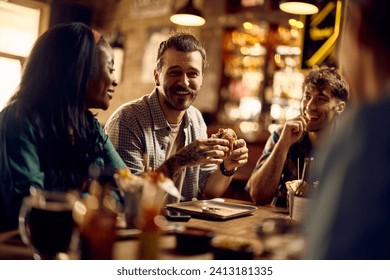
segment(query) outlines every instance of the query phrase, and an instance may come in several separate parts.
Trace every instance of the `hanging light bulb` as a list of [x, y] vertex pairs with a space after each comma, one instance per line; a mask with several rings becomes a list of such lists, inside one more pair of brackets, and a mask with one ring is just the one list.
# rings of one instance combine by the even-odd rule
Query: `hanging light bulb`
[[318, 13], [319, 9], [314, 0], [283, 0], [279, 2], [279, 8], [283, 11], [287, 13], [303, 15], [309, 15]]
[[186, 26], [200, 26], [204, 25], [206, 21], [203, 17], [201, 12], [193, 6], [192, 0], [189, 0], [187, 4], [178, 10], [175, 14], [170, 17], [171, 22], [172, 22], [179, 25]]

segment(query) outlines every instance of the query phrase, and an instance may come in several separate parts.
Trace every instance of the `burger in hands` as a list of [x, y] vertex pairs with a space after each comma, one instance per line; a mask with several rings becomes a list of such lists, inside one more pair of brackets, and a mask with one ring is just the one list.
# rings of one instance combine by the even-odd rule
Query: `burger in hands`
[[237, 136], [234, 130], [230, 128], [219, 128], [218, 132], [214, 134], [211, 135], [211, 138], [217, 138], [224, 139], [228, 140], [230, 144], [229, 147], [229, 154], [233, 151], [234, 141], [237, 140]]

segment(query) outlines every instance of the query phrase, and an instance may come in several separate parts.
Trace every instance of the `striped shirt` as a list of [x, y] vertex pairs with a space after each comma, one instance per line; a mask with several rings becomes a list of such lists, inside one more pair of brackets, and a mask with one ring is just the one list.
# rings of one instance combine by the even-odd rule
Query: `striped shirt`
[[[157, 169], [165, 162], [171, 129], [160, 106], [158, 99], [157, 91], [156, 90], [148, 95], [146, 95], [137, 100], [126, 103], [121, 106], [114, 112], [105, 125], [105, 130], [117, 151], [131, 171], [135, 174], [139, 174], [144, 171], [143, 157], [146, 153], [149, 166], [153, 169]], [[206, 164], [201, 166], [187, 167], [184, 171], [182, 194], [186, 200], [190, 200], [203, 192], [210, 174], [217, 170], [217, 165], [213, 164]], [[197, 139], [207, 139], [207, 127], [199, 110], [192, 106], [187, 109], [183, 119], [184, 123], [184, 147]]]

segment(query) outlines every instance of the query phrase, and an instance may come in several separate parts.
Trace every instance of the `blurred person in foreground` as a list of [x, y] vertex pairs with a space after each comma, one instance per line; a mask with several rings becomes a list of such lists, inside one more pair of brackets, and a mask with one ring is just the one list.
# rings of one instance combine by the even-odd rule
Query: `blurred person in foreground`
[[339, 64], [350, 84], [353, 102], [345, 122], [326, 149], [319, 154], [318, 169], [320, 185], [307, 226], [308, 242], [308, 259], [390, 259], [390, 245], [389, 241], [390, 231], [390, 135], [389, 131], [390, 125], [390, 25], [388, 18], [390, 2], [386, 0], [351, 0], [346, 3], [344, 11], [345, 18], [341, 40], [338, 51]]
[[98, 32], [81, 23], [59, 24], [50, 29], [38, 38], [26, 62], [20, 84], [14, 95], [0, 114], [0, 230], [17, 229], [18, 214], [23, 197], [29, 195], [30, 185], [48, 191], [67, 191], [72, 189], [81, 190], [88, 179], [88, 171], [91, 164], [106, 166], [117, 169], [126, 167], [96, 119], [88, 109], [93, 108], [107, 109], [115, 87], [113, 50]]
[[149, 94], [144, 96], [137, 100], [124, 104], [111, 115], [105, 126], [105, 131], [109, 136], [118, 152], [133, 174], [141, 174], [147, 166], [154, 170], [160, 171], [173, 180], [176, 186], [186, 200], [202, 197], [208, 198], [221, 196], [226, 190], [236, 169], [246, 164], [248, 156], [248, 150], [243, 139], [234, 140], [232, 150], [231, 143], [227, 139], [208, 138], [206, 125], [200, 111], [192, 105], [200, 93], [203, 81], [204, 73], [207, 63], [205, 49], [194, 35], [183, 33], [177, 33], [160, 43], [157, 55], [157, 63], [154, 73], [156, 88]]
[[297, 180], [301, 174], [297, 174], [299, 169], [302, 173], [305, 158], [312, 157], [313, 150], [318, 147], [322, 139], [334, 131], [338, 117], [344, 110], [349, 97], [349, 88], [347, 84], [335, 68], [322, 67], [311, 71], [305, 78], [303, 85], [303, 97], [301, 103], [301, 114], [294, 118], [286, 121], [284, 125], [279, 126], [270, 136], [249, 180], [246, 187], [253, 201], [258, 204], [270, 204], [282, 207], [287, 207], [287, 190], [285, 184], [288, 181]]

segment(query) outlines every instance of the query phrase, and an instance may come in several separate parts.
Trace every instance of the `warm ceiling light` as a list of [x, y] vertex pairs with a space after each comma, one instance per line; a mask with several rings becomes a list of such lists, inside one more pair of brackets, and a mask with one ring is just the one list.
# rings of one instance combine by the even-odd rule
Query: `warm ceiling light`
[[249, 22], [244, 22], [243, 25], [244, 29], [249, 30], [253, 29], [253, 24]]
[[171, 22], [172, 22], [179, 25], [186, 26], [200, 26], [204, 25], [206, 21], [205, 20], [202, 15], [200, 11], [193, 6], [192, 0], [189, 0], [187, 4], [178, 10], [175, 14], [170, 17]]
[[279, 7], [282, 11], [293, 14], [305, 15], [309, 15], [318, 13], [319, 9], [315, 3], [313, 2], [315, 1], [301, 0], [292, 1], [290, 0], [279, 1]]

